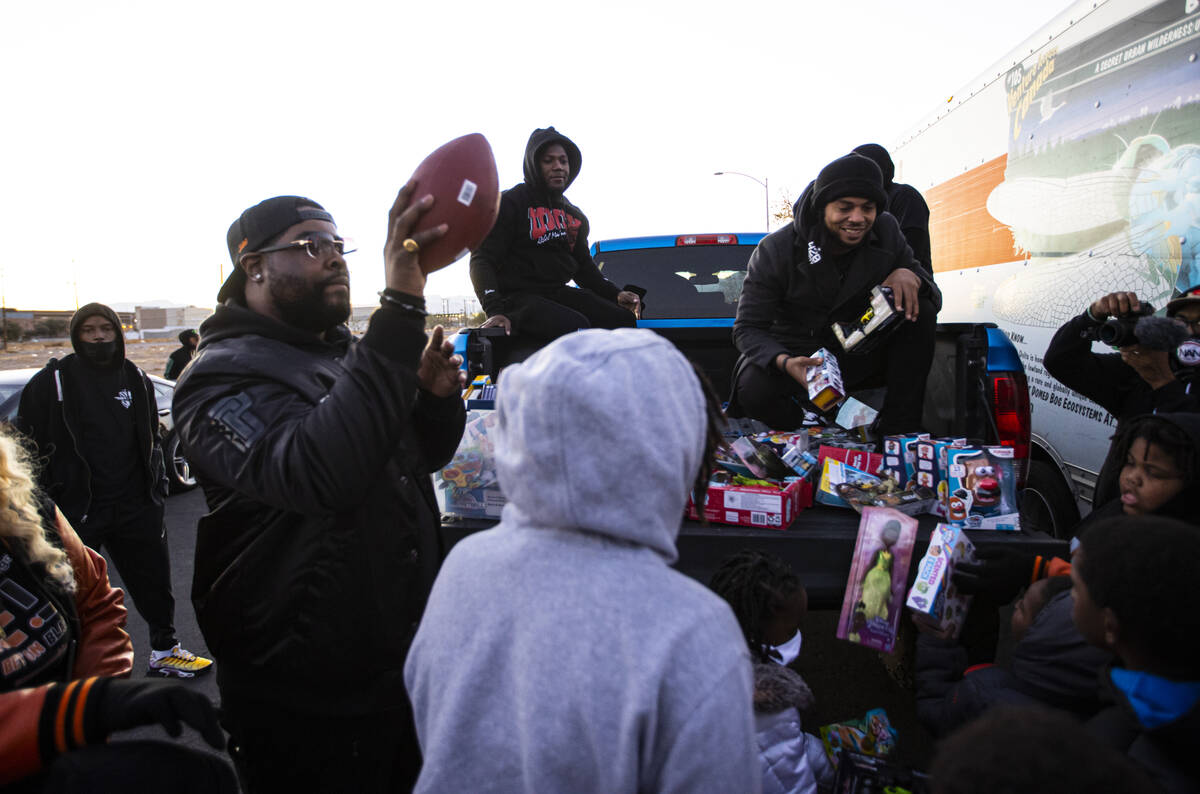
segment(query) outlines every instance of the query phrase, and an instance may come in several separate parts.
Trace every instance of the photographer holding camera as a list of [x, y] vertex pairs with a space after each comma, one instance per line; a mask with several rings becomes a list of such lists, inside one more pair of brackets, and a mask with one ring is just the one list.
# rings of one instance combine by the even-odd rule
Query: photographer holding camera
[[[1103, 407], [1119, 422], [1144, 413], [1200, 411], [1200, 392], [1194, 377], [1199, 367], [1182, 365], [1175, 354], [1177, 348], [1200, 331], [1200, 288], [1194, 288], [1168, 304], [1166, 318], [1152, 318], [1153, 306], [1143, 302], [1132, 292], [1114, 292], [1099, 298], [1082, 314], [1063, 325], [1054, 336], [1044, 356], [1044, 368], [1057, 380]], [[1102, 341], [1119, 349], [1118, 353], [1098, 354], [1092, 352], [1093, 341]]]

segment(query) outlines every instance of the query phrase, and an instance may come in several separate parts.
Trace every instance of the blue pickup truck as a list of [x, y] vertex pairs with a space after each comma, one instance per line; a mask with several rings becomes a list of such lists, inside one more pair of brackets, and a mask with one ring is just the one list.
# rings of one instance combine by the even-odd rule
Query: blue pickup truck
[[[644, 312], [638, 324], [668, 338], [706, 373], [720, 396], [729, 394], [731, 373], [738, 354], [732, 342], [732, 326], [750, 254], [764, 235], [734, 233], [661, 236], [602, 240], [593, 244], [592, 254], [605, 276], [616, 284], [636, 284], [646, 290]], [[938, 325], [935, 361], [929, 376], [924, 421], [926, 430], [938, 436], [962, 436], [1013, 447], [1022, 479], [1027, 469], [1030, 435], [1029, 397], [1022, 363], [1011, 341], [993, 324], [954, 323]], [[802, 511], [787, 529], [756, 529], [683, 521], [679, 542], [679, 568], [704, 582], [726, 555], [742, 548], [757, 548], [786, 558], [802, 575], [815, 608], [840, 604], [857, 533], [858, 515], [846, 509], [818, 506]], [[468, 329], [455, 340], [469, 373], [495, 375], [508, 362], [522, 359], [530, 352], [517, 335], [505, 337], [499, 329]], [[1065, 554], [1065, 544], [1045, 531], [1052, 528], [1037, 499], [1029, 500], [1022, 522], [1029, 528], [1020, 532], [972, 531], [976, 545], [1011, 544], [1041, 554]], [[446, 516], [442, 524], [450, 542], [495, 522]], [[923, 516], [917, 552], [922, 553], [935, 519]]]

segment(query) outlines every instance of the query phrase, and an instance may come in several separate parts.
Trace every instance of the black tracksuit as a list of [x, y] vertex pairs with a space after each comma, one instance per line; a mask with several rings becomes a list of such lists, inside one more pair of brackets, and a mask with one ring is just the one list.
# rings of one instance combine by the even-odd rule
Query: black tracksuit
[[328, 330], [323, 340], [229, 302], [203, 323], [199, 352], [177, 383], [173, 404], [177, 431], [212, 511], [198, 523], [192, 598], [203, 635], [217, 662], [224, 717], [244, 784], [267, 779], [307, 789], [372, 790], [415, 775], [416, 745], [402, 675], [403, 660], [440, 562], [439, 514], [429, 474], [452, 458], [465, 423], [464, 403], [457, 394], [441, 399], [418, 388], [417, 369], [425, 342], [423, 318], [386, 305], [376, 311], [362, 340], [357, 343], [343, 325]]
[[[619, 288], [603, 276], [590, 255], [588, 242], [589, 224], [586, 216], [560, 193], [546, 189], [538, 161], [539, 153], [549, 145], [560, 143], [567, 154], [570, 169], [566, 187], [574, 181], [581, 166], [581, 153], [574, 143], [551, 128], [535, 130], [527, 145], [524, 162], [524, 182], [502, 192], [499, 214], [491, 232], [470, 259], [470, 274], [477, 295], [487, 316], [504, 315], [512, 321], [514, 331], [544, 342], [578, 329], [632, 327], [637, 323], [633, 314], [615, 303]], [[573, 279], [580, 289], [565, 286]]]
[[[74, 313], [70, 330], [76, 353], [48, 363], [22, 390], [16, 425], [34, 441], [43, 464], [38, 477], [40, 487], [57, 504], [85, 544], [98, 551], [106, 547], [138, 611], [148, 624], [152, 649], [165, 651], [175, 645], [174, 610], [167, 543], [163, 521], [163, 497], [167, 487], [154, 388], [145, 373], [126, 359], [119, 317], [107, 306], [89, 303]], [[99, 315], [107, 318], [117, 330], [117, 350], [112, 367], [100, 368], [88, 362], [80, 351], [79, 327], [87, 318]]]
[[[879, 422], [880, 432], [904, 432], [921, 427], [926, 377], [932, 363], [937, 314], [942, 297], [930, 274], [915, 260], [894, 217], [881, 211], [863, 243], [839, 256], [826, 252], [824, 224], [809, 200], [813, 190], [811, 183], [796, 205], [794, 222], [764, 238], [751, 255], [733, 329], [733, 341], [742, 354], [735, 368], [730, 410], [761, 420], [775, 429], [790, 429], [802, 424], [806, 402], [804, 387], [774, 365], [779, 353], [808, 356], [823, 346], [836, 356], [847, 388], [888, 387]], [[832, 322], [856, 320], [866, 308], [870, 291], [898, 268], [910, 268], [922, 281], [917, 322], [902, 321], [877, 348], [864, 355], [844, 354], [831, 330]]]

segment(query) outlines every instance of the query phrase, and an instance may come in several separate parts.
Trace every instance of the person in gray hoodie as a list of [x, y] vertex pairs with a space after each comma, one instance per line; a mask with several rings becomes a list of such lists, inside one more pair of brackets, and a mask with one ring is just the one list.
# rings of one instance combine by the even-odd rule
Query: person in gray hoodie
[[424, 763], [416, 791], [760, 792], [761, 778], [752, 708], [752, 670], [746, 643], [729, 606], [706, 587], [668, 567], [677, 557], [676, 538], [689, 491], [708, 476], [699, 470], [720, 438], [714, 418], [715, 399], [707, 396], [692, 366], [672, 344], [648, 330], [589, 330], [562, 337], [500, 377], [495, 467], [507, 501], [498, 527], [465, 538], [447, 555], [404, 667]]

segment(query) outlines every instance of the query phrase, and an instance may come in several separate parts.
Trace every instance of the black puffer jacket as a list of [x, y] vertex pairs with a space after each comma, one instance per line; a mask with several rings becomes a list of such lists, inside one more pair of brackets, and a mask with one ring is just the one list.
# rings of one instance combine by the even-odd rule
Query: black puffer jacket
[[917, 713], [924, 726], [932, 733], [939, 736], [947, 734], [996, 705], [1045, 705], [1065, 710], [1081, 718], [1091, 717], [1101, 706], [1098, 682], [1098, 674], [1113, 658], [1111, 654], [1089, 645], [1074, 627], [1071, 615], [1073, 602], [1068, 590], [1054, 595], [1038, 613], [1025, 636], [1014, 646], [1011, 669], [990, 665], [967, 668], [967, 650], [954, 641], [944, 641], [924, 635], [919, 636], [916, 657]]
[[489, 316], [509, 311], [505, 297], [514, 293], [543, 291], [560, 287], [571, 281], [615, 303], [619, 288], [603, 276], [591, 256], [588, 243], [589, 225], [587, 217], [560, 192], [546, 190], [537, 157], [545, 147], [556, 143], [562, 145], [567, 156], [570, 169], [565, 190], [577, 178], [581, 165], [581, 152], [575, 144], [553, 128], [534, 130], [528, 141], [524, 159], [524, 182], [502, 192], [498, 217], [490, 233], [470, 258], [470, 276], [482, 307]]
[[152, 383], [143, 371], [125, 358], [124, 338], [119, 317], [107, 306], [94, 303], [82, 307], [72, 316], [70, 334], [75, 353], [65, 356], [62, 360], [52, 359], [26, 385], [21, 395], [15, 425], [35, 442], [41, 465], [38, 474], [38, 483], [43, 492], [56, 503], [73, 527], [83, 533], [93, 499], [90, 468], [79, 446], [81, 439], [79, 402], [89, 398], [90, 391], [83, 382], [87, 377], [88, 364], [81, 360], [79, 328], [90, 317], [103, 316], [116, 327], [117, 353], [112, 367], [123, 367], [132, 395], [133, 420], [139, 449], [145, 464], [146, 492], [152, 503], [161, 504], [167, 485], [163, 455], [160, 444], [158, 407]]
[[928, 296], [938, 310], [941, 305], [941, 293], [928, 273], [914, 259], [894, 217], [880, 211], [865, 241], [854, 249], [845, 279], [841, 282], [837, 269], [822, 250], [824, 225], [809, 201], [814, 187], [810, 184], [796, 204], [794, 222], [762, 239], [750, 258], [733, 328], [733, 340], [743, 358], [767, 369], [779, 354], [808, 355], [823, 346], [840, 353], [831, 329], [832, 322], [856, 319], [865, 309], [870, 290], [898, 268], [909, 268], [922, 279], [921, 295]]
[[221, 691], [319, 713], [359, 713], [388, 710], [405, 701], [401, 666], [441, 558], [437, 509], [429, 475], [450, 460], [463, 431], [465, 412], [460, 396], [438, 398], [419, 389], [416, 372], [425, 341], [422, 320], [387, 307], [376, 310], [364, 339], [356, 343], [343, 325], [329, 330], [326, 342], [242, 307], [225, 304], [202, 326], [200, 350], [176, 385], [174, 408], [179, 437], [205, 491], [211, 512], [198, 522], [192, 599], [206, 642], [217, 658]]

